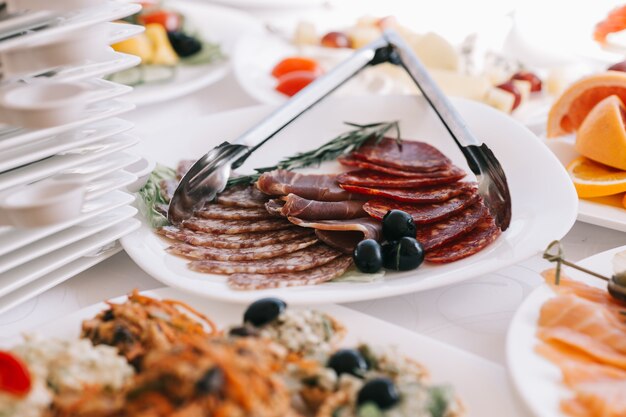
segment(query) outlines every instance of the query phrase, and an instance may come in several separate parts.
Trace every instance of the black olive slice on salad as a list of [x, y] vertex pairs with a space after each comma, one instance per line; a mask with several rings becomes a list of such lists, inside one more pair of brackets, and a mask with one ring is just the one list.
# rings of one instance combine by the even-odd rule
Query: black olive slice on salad
[[360, 390], [357, 395], [357, 404], [360, 409], [369, 405], [374, 405], [381, 410], [388, 410], [400, 402], [400, 395], [393, 381], [388, 378], [381, 377], [367, 381]]
[[213, 394], [219, 392], [222, 388], [225, 382], [225, 378], [224, 373], [222, 369], [218, 367], [213, 367], [204, 373], [201, 378], [197, 381], [195, 386], [197, 393], [202, 395]]
[[270, 297], [258, 300], [249, 305], [244, 314], [244, 323], [248, 323], [256, 327], [262, 327], [276, 320], [281, 314], [285, 312], [287, 305], [285, 302], [277, 298]]
[[352, 349], [341, 349], [334, 353], [328, 360], [327, 367], [333, 369], [338, 376], [342, 374], [350, 374], [361, 378], [366, 371], [367, 371], [368, 367], [367, 363], [364, 357], [358, 350]]

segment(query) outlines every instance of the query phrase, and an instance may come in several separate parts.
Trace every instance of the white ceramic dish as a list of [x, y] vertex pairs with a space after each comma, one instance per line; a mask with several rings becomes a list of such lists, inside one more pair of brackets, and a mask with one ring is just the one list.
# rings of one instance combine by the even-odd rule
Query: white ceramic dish
[[306, 7], [319, 6], [325, 3], [325, 0], [205, 0], [205, 1], [222, 4], [224, 6], [240, 8], [244, 10], [255, 9], [290, 9]]
[[[624, 232], [626, 232], [626, 208], [622, 207], [621, 195], [602, 198], [590, 199], [579, 199], [578, 212], [578, 220], [583, 222]], [[551, 139], [544, 139], [544, 143], [555, 155], [564, 166], [566, 166], [579, 155], [574, 149], [575, 137], [572, 135]]]
[[[517, 400], [512, 395], [503, 369], [493, 363], [465, 352], [367, 315], [336, 305], [323, 304], [314, 307], [330, 314], [345, 325], [348, 331], [344, 346], [353, 346], [360, 342], [379, 346], [382, 340], [386, 345], [396, 346], [400, 352], [413, 358], [426, 366], [430, 372], [433, 384], [450, 383], [468, 408], [467, 417], [496, 417], [504, 415], [508, 417], [522, 417]], [[244, 307], [235, 305], [216, 302], [208, 303], [200, 297], [184, 293], [169, 288], [145, 292], [149, 296], [181, 300], [214, 320], [219, 327], [241, 322]], [[94, 316], [107, 307], [103, 302], [84, 309], [41, 327], [37, 332], [51, 337], [74, 338], [79, 336], [82, 321]], [[122, 302], [123, 298], [112, 301]], [[475, 383], [480, 377], [480, 384]], [[487, 392], [488, 400], [484, 400]]]
[[[570, 180], [554, 156], [523, 126], [502, 113], [483, 105], [465, 100], [453, 100], [472, 130], [489, 145], [501, 162], [508, 178], [513, 202], [513, 217], [510, 229], [487, 249], [470, 258], [446, 265], [434, 266], [426, 265], [414, 271], [387, 274], [384, 280], [371, 283], [331, 283], [315, 286], [259, 291], [232, 291], [226, 286], [224, 277], [193, 272], [188, 269], [186, 260], [167, 254], [163, 249], [169, 245], [146, 225], [123, 239], [122, 244], [133, 260], [149, 274], [168, 285], [208, 297], [241, 303], [245, 303], [263, 296], [274, 295], [293, 303], [345, 302], [393, 296], [447, 285], [511, 265], [538, 253], [552, 240], [563, 237], [575, 221], [577, 198]], [[243, 171], [275, 164], [279, 158], [315, 148], [348, 129], [342, 122], [369, 123], [388, 120], [400, 120], [404, 138], [416, 138], [433, 143], [457, 164], [470, 172], [464, 159], [438, 119], [422, 98], [409, 96], [382, 96], [374, 98], [347, 98], [326, 100], [285, 129], [258, 151], [244, 166]], [[173, 166], [182, 158], [198, 158], [223, 140], [233, 140], [246, 129], [257, 123], [275, 109], [271, 106], [260, 106], [209, 116], [162, 132], [137, 148], [138, 152], [160, 163]], [[333, 161], [317, 171], [328, 172], [340, 169]], [[173, 147], [171, 137], [179, 138]], [[211, 132], [210, 141], [205, 134]]]
[[210, 4], [184, 0], [179, 0], [170, 4], [172, 9], [180, 12], [189, 19], [190, 24], [198, 33], [205, 40], [219, 44], [222, 51], [226, 56], [224, 60], [209, 64], [201, 65], [179, 65], [173, 79], [160, 83], [149, 83], [137, 86], [134, 92], [128, 96], [128, 100], [138, 105], [152, 104], [187, 95], [217, 82], [226, 76], [230, 70], [230, 62], [237, 40], [246, 33], [260, 33], [262, 27], [260, 22], [244, 12]]
[[121, 189], [125, 190], [127, 186], [133, 183], [137, 180], [137, 175], [129, 173], [121, 169], [120, 171], [109, 173], [87, 184], [86, 185], [86, 193], [85, 200], [88, 201], [95, 199], [114, 190]]
[[80, 81], [86, 79], [98, 78], [139, 65], [141, 61], [139, 57], [132, 55], [116, 52], [112, 49], [108, 49], [106, 53], [102, 55], [102, 58], [98, 60], [90, 60], [78, 65], [58, 68], [52, 73], [48, 73], [47, 77], [55, 80], [64, 81]]
[[[510, 325], [507, 337], [507, 363], [511, 378], [521, 397], [536, 417], [567, 417], [558, 407], [561, 400], [567, 398], [568, 391], [561, 382], [561, 372], [557, 367], [547, 360], [535, 353], [537, 324], [541, 307], [547, 300], [554, 296], [553, 291], [545, 284], [532, 292], [518, 309]], [[626, 250], [626, 245], [590, 257], [576, 263], [590, 270], [608, 276], [612, 276], [612, 258], [618, 252]], [[570, 268], [565, 267], [566, 275], [591, 285], [606, 288], [606, 284], [598, 279]]]
[[3, 273], [0, 277], [0, 298], [23, 286], [28, 284], [65, 265], [95, 251], [104, 245], [116, 240], [137, 228], [140, 223], [135, 219], [127, 219], [120, 223], [107, 229], [51, 252], [32, 261]]

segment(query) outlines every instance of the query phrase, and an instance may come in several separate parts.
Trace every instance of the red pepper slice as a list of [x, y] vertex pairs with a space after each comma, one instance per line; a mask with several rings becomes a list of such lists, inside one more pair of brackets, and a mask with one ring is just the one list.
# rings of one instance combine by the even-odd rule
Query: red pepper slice
[[20, 397], [25, 396], [31, 391], [31, 378], [27, 367], [18, 357], [11, 353], [3, 351], [0, 351], [0, 392], [5, 392]]
[[281, 93], [290, 97], [294, 95], [316, 79], [319, 75], [318, 73], [307, 71], [294, 71], [286, 74], [278, 78], [278, 83], [275, 89]]

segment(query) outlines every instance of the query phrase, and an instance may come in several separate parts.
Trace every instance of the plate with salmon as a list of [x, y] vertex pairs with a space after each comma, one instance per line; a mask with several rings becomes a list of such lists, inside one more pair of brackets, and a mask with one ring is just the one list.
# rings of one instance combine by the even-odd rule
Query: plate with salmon
[[[513, 382], [521, 397], [537, 417], [597, 417], [626, 415], [626, 301], [623, 289], [621, 296], [616, 297], [614, 287], [609, 292], [606, 281], [564, 266], [557, 286], [555, 282], [555, 270], [551, 269], [542, 273], [546, 283], [534, 291], [525, 301], [515, 315], [508, 333], [507, 342], [507, 362]], [[579, 262], [580, 266], [614, 280], [622, 279], [626, 258], [626, 245], [596, 255]]]
[[507, 177], [512, 198], [512, 220], [509, 228], [501, 231], [482, 198], [475, 178], [454, 142], [423, 98], [412, 96], [391, 96], [380, 98], [329, 98], [283, 130], [231, 175], [226, 189], [180, 224], [169, 224], [163, 214], [167, 212], [169, 199], [193, 161], [224, 140], [232, 140], [276, 109], [272, 106], [261, 106], [210, 116], [164, 131], [141, 144], [140, 152], [162, 164], [138, 195], [143, 221], [143, 228], [122, 242], [128, 254], [141, 268], [167, 285], [213, 298], [243, 303], [271, 294], [293, 303], [345, 302], [379, 298], [446, 285], [510, 265], [540, 252], [551, 239], [565, 235], [575, 220], [577, 200], [574, 189], [559, 161], [523, 126], [502, 113], [469, 101], [455, 101], [465, 120], [499, 158]]

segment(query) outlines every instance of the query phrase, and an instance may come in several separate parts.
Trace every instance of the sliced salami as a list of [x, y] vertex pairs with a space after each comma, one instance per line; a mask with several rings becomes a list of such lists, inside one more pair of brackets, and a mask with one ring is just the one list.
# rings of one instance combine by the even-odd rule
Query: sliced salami
[[479, 252], [494, 241], [501, 233], [493, 218], [489, 215], [478, 224], [472, 231], [456, 240], [431, 251], [426, 253], [425, 260], [432, 263], [448, 263], [463, 259]]
[[299, 239], [313, 235], [313, 231], [307, 229], [295, 227], [275, 231], [235, 234], [231, 235], [196, 232], [188, 229], [171, 226], [166, 226], [161, 228], [157, 229], [157, 233], [168, 238], [193, 245], [197, 246], [221, 248], [232, 249], [254, 247], [260, 247]]
[[389, 210], [396, 209], [407, 212], [417, 224], [425, 224], [437, 222], [453, 215], [476, 203], [479, 199], [478, 194], [463, 194], [442, 203], [428, 204], [414, 204], [402, 203], [390, 200], [380, 199], [371, 200], [364, 205], [364, 210], [371, 216], [377, 219], [381, 220]]
[[376, 164], [409, 171], [426, 172], [446, 169], [452, 165], [451, 161], [442, 153], [434, 147], [424, 142], [407, 140], [403, 141], [399, 144], [395, 139], [389, 138], [383, 138], [377, 145], [375, 141], [371, 140], [351, 154], [357, 159], [367, 161]]
[[426, 251], [442, 246], [473, 230], [488, 214], [487, 208], [480, 202], [475, 204], [448, 218], [436, 223], [429, 225], [425, 225], [418, 228], [416, 238], [422, 245]]
[[195, 212], [196, 217], [208, 219], [231, 220], [254, 220], [269, 219], [274, 217], [263, 207], [244, 208], [210, 203], [206, 205], [202, 209]]
[[313, 234], [312, 236], [301, 238], [301, 239], [283, 243], [278, 243], [265, 246], [234, 249], [229, 249], [206, 247], [199, 247], [184, 243], [179, 243], [171, 246], [166, 250], [172, 254], [192, 259], [201, 260], [238, 261], [243, 261], [273, 258], [291, 253], [305, 248], [319, 242]]
[[247, 186], [235, 186], [227, 189], [218, 195], [216, 199], [217, 203], [228, 206], [231, 206], [243, 208], [264, 207], [265, 203], [269, 200], [269, 197], [265, 195], [253, 186]]
[[228, 284], [232, 289], [239, 290], [252, 290], [287, 287], [293, 286], [314, 285], [329, 281], [342, 275], [352, 265], [352, 257], [343, 255], [334, 259], [327, 263], [312, 270], [286, 273], [258, 274], [233, 274], [228, 277]]
[[189, 263], [189, 268], [195, 271], [216, 274], [233, 274], [237, 273], [256, 274], [264, 274], [287, 273], [312, 269], [328, 263], [341, 255], [341, 253], [323, 244], [317, 244], [295, 252], [276, 258], [266, 259], [251, 261], [240, 261], [230, 262], [210, 260], [193, 261]]
[[341, 173], [336, 179], [340, 184], [370, 187], [403, 188], [416, 188], [437, 185], [454, 183], [463, 178], [466, 174], [461, 171], [455, 176], [431, 177], [423, 177], [419, 178], [409, 177], [400, 177], [392, 175], [364, 169]]
[[474, 194], [477, 190], [476, 184], [468, 182], [461, 182], [459, 183], [451, 184], [427, 187], [416, 189], [373, 188], [342, 184], [341, 187], [350, 192], [381, 197], [401, 202], [414, 203], [434, 203], [443, 202], [460, 195], [465, 194]]
[[193, 218], [183, 221], [183, 227], [196, 231], [218, 234], [235, 234], [272, 231], [287, 229], [291, 226], [289, 222], [283, 219], [276, 219], [276, 218], [254, 221], [254, 222], [243, 220], [227, 220], [205, 219]]
[[444, 177], [451, 176], [465, 175], [465, 173], [462, 169], [455, 166], [451, 166], [446, 169], [428, 172], [416, 172], [403, 170], [376, 164], [366, 161], [358, 159], [351, 155], [346, 155], [338, 157], [338, 162], [346, 166], [355, 167], [383, 173], [400, 177], [419, 178]]

